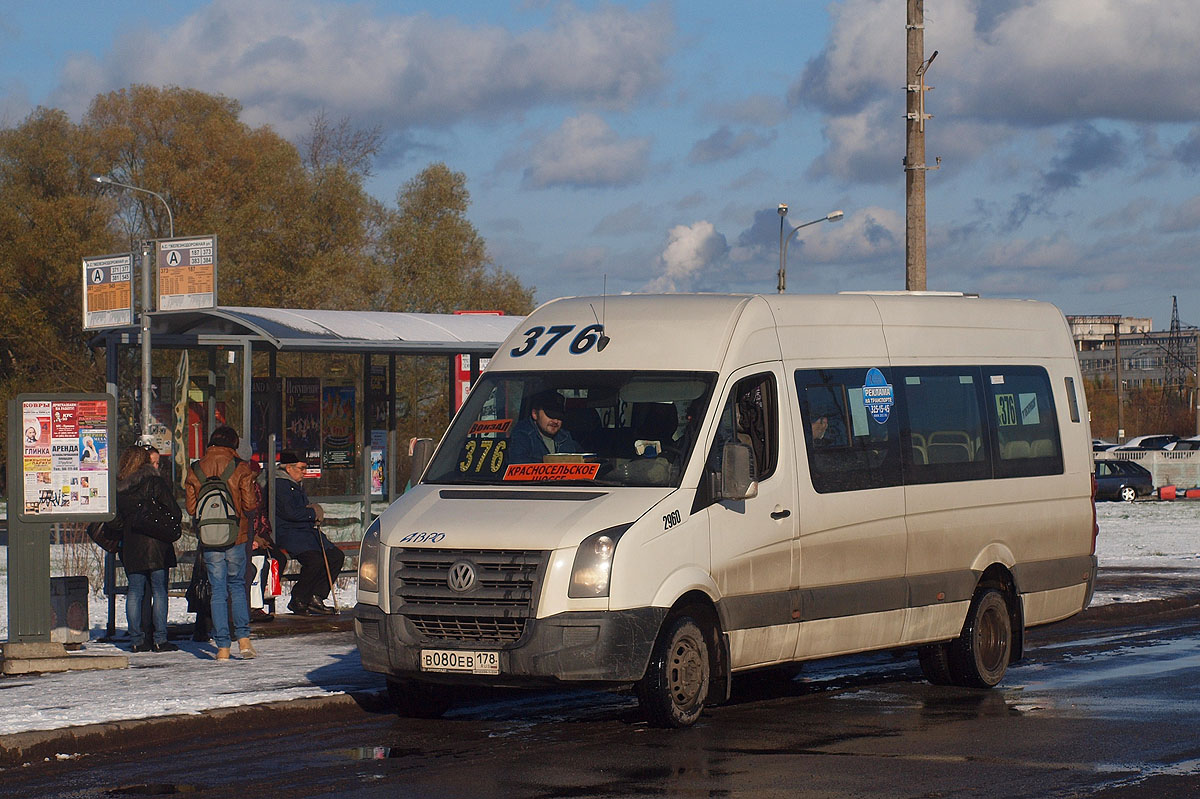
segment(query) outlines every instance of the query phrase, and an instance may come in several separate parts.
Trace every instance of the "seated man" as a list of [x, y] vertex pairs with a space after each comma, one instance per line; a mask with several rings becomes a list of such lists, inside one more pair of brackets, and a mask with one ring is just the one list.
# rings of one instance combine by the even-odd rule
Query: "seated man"
[[294, 452], [281, 452], [276, 482], [276, 543], [300, 563], [300, 574], [293, 586], [288, 609], [296, 615], [334, 615], [336, 610], [325, 605], [323, 601], [332, 589], [331, 579], [335, 579], [344, 562], [344, 554], [326, 538], [317, 526], [325, 516], [320, 505], [310, 502], [300, 483], [304, 476], [305, 462]]
[[555, 390], [546, 390], [533, 396], [530, 402], [530, 416], [517, 422], [512, 429], [508, 450], [508, 463], [541, 463], [547, 454], [570, 453], [580, 453], [580, 447], [563, 425], [562, 421], [565, 414], [565, 399]]

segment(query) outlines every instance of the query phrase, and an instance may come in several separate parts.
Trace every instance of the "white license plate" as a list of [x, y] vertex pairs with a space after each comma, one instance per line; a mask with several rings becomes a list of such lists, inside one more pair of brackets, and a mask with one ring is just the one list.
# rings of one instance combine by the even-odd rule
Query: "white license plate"
[[494, 651], [430, 650], [421, 650], [420, 667], [422, 671], [435, 672], [463, 672], [476, 674], [499, 675], [499, 653]]

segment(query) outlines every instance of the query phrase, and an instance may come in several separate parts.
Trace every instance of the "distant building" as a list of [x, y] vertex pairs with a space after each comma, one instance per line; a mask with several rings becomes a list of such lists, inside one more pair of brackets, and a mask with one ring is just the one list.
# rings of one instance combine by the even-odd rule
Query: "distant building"
[[[1121, 362], [1121, 374], [1125, 388], [1153, 387], [1172, 384], [1187, 388], [1195, 387], [1197, 355], [1200, 344], [1200, 330], [1188, 327], [1175, 331], [1152, 331], [1152, 319], [1116, 316], [1068, 316], [1067, 320], [1075, 343], [1084, 379], [1099, 379], [1106, 376], [1115, 381], [1118, 349]], [[1119, 345], [1114, 333], [1114, 326], [1119, 330]]]

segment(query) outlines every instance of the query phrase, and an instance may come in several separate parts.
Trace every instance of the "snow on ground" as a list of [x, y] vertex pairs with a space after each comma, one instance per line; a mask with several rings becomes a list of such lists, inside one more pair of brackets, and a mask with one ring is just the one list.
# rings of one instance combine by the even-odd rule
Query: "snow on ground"
[[[0, 705], [0, 735], [120, 720], [195, 713], [212, 709], [384, 688], [382, 677], [363, 671], [350, 633], [322, 633], [284, 637], [256, 638], [257, 660], [218, 662], [212, 659], [214, 645], [180, 640], [181, 652], [130, 654], [130, 669], [107, 671], [80, 671], [47, 675], [0, 677], [4, 700]], [[1100, 528], [1097, 551], [1102, 567], [1155, 569], [1200, 578], [1200, 502], [1100, 503], [1097, 509]], [[7, 548], [0, 548], [0, 641], [8, 637]], [[107, 618], [107, 601], [95, 593], [88, 597], [93, 639], [103, 636]], [[84, 648], [90, 654], [125, 652], [128, 642], [100, 643], [94, 640]], [[1099, 591], [1093, 604], [1155, 598], [1150, 595], [1106, 595]], [[189, 621], [183, 599], [171, 599], [171, 622]], [[118, 630], [124, 632], [124, 599], [119, 597], [116, 616]], [[353, 605], [353, 590], [339, 593], [339, 604]]]

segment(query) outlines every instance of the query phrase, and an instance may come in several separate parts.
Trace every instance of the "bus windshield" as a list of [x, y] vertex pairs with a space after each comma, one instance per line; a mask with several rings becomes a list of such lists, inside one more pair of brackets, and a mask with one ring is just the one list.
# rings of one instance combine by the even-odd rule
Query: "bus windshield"
[[481, 376], [427, 469], [423, 483], [507, 485], [553, 484], [678, 487], [717, 377], [711, 373], [679, 372], [588, 371], [584, 372], [503, 372]]

